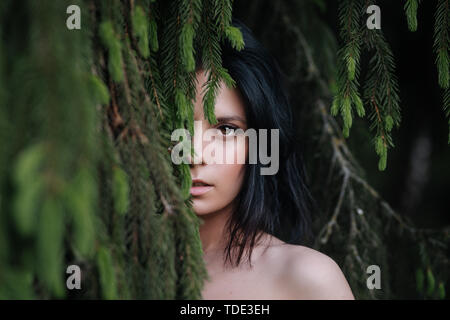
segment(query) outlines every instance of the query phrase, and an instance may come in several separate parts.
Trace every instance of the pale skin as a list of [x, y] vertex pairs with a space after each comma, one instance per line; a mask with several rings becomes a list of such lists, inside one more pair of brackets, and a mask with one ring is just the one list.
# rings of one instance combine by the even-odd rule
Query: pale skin
[[[203, 222], [200, 228], [200, 234], [206, 267], [210, 279], [206, 281], [202, 293], [203, 299], [315, 299], [354, 299], [351, 289], [340, 268], [332, 258], [316, 250], [304, 246], [288, 244], [273, 236], [265, 233], [258, 244], [254, 247], [251, 260], [252, 264], [251, 269], [244, 256], [239, 268], [224, 267], [223, 250], [225, 246], [225, 225], [234, 208], [233, 201], [242, 186], [245, 170], [245, 164], [212, 164], [191, 164], [191, 177], [203, 180], [214, 187], [211, 190], [199, 196], [193, 196], [193, 209]], [[244, 104], [237, 89], [228, 88], [223, 82], [216, 98], [215, 113], [217, 119], [235, 118], [212, 125], [203, 117], [203, 86], [208, 76], [201, 70], [197, 74], [197, 94], [195, 102], [194, 120], [202, 121], [203, 129], [216, 128], [224, 132], [218, 139], [234, 139], [225, 135], [225, 127], [247, 129]], [[240, 147], [249, 152], [245, 142], [223, 151], [235, 153]], [[209, 142], [205, 141], [200, 144], [204, 149]]]

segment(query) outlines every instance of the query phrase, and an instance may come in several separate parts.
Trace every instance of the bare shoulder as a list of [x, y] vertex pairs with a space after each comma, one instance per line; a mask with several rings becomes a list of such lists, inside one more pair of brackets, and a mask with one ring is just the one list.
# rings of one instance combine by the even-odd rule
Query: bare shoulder
[[330, 257], [325, 254], [311, 248], [303, 246], [286, 244], [282, 247], [285, 252], [286, 263], [284, 269], [284, 278], [286, 282], [287, 289], [292, 292], [292, 299], [313, 299], [318, 300], [331, 299], [335, 300], [342, 299], [354, 299], [351, 289], [342, 271], [336, 262]]
[[325, 254], [311, 248], [305, 246], [288, 244], [276, 238], [272, 237], [272, 245], [270, 251], [271, 260], [276, 264], [280, 278], [279, 282], [282, 289], [288, 292], [289, 299], [307, 299], [320, 300], [331, 299], [335, 300], [342, 299], [354, 299], [351, 289], [342, 271], [336, 262], [330, 257]]

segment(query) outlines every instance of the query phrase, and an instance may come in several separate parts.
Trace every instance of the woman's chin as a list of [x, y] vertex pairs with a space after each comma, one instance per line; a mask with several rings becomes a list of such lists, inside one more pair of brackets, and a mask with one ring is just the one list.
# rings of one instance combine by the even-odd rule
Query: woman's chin
[[[196, 201], [194, 198], [193, 203], [193, 209], [194, 213], [198, 216], [205, 216], [211, 213], [212, 213], [211, 208], [211, 206], [205, 206], [205, 205], [200, 203], [200, 200], [197, 199]], [[197, 204], [196, 202], [197, 200]]]
[[208, 214], [209, 210], [205, 210], [201, 205], [199, 205], [198, 201], [199, 200], [194, 198], [192, 202], [192, 206], [193, 210], [196, 215], [200, 216]]

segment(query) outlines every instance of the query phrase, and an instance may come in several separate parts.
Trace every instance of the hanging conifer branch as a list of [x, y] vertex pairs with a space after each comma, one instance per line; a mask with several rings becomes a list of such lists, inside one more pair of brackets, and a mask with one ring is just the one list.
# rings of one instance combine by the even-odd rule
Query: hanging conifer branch
[[[205, 272], [202, 268], [200, 250], [189, 250], [199, 241], [198, 234], [193, 233], [196, 226], [196, 221], [182, 219], [187, 213], [182, 202], [176, 185], [171, 182], [171, 170], [166, 166], [171, 162], [165, 155], [164, 147], [166, 143], [154, 128], [159, 128], [153, 113], [149, 113], [154, 109], [143, 85], [144, 82], [151, 84], [152, 90], [156, 90], [154, 80], [159, 78], [159, 71], [152, 56], [148, 57], [141, 54], [138, 41], [134, 39], [136, 32], [125, 32], [123, 43], [127, 44], [123, 55], [125, 63], [124, 74], [127, 80], [131, 101], [126, 120], [129, 125], [129, 134], [132, 138], [122, 145], [122, 161], [127, 169], [131, 184], [130, 194], [134, 195], [131, 201], [128, 222], [128, 239], [130, 253], [135, 263], [130, 276], [135, 277], [139, 275], [146, 278], [150, 278], [155, 285], [160, 283], [161, 291], [143, 292], [144, 288], [132, 287], [132, 295], [141, 296], [148, 294], [154, 297], [163, 296], [167, 298], [174, 298], [178, 295], [185, 297], [191, 297], [198, 294]], [[157, 186], [154, 190], [157, 194], [163, 208], [163, 215], [159, 225], [162, 230], [155, 230], [149, 246], [149, 242], [145, 241], [148, 230], [140, 229], [140, 225], [154, 225], [160, 220], [156, 216], [150, 217], [146, 209], [152, 204], [139, 195], [152, 185]], [[161, 241], [166, 241], [165, 250], [169, 255], [155, 261], [145, 258], [140, 251], [147, 252], [152, 256], [158, 256], [157, 251], [161, 250]], [[184, 282], [176, 283], [175, 272], [186, 272], [192, 276], [198, 277], [199, 281], [195, 281], [191, 277]], [[146, 172], [152, 172], [150, 180], [143, 185], [139, 177], [143, 174], [136, 171], [139, 167]], [[138, 27], [132, 18], [125, 21], [124, 30], [131, 30]], [[141, 3], [124, 4], [124, 12], [133, 12]], [[146, 263], [151, 263], [155, 271], [146, 277], [144, 269]], [[183, 262], [176, 262], [178, 259], [167, 260], [172, 253], [173, 257], [183, 256], [186, 250], [191, 253], [183, 258]], [[174, 238], [173, 231], [177, 237], [182, 233], [187, 233], [187, 241], [180, 242]], [[150, 70], [142, 71], [141, 65], [154, 65]], [[163, 95], [159, 96], [155, 95], [157, 101], [166, 101]], [[130, 102], [123, 98], [123, 94], [119, 94], [119, 100], [123, 102]], [[133, 159], [142, 159], [142, 167]], [[181, 220], [188, 224], [169, 222]], [[182, 80], [183, 71], [179, 70], [179, 76]], [[126, 154], [133, 154], [132, 159], [127, 158]], [[122, 86], [123, 91], [126, 97], [126, 87]], [[165, 159], [163, 163], [160, 155], [164, 155]], [[146, 81], [141, 77], [146, 74]], [[180, 269], [175, 269], [175, 262]], [[170, 243], [173, 247], [169, 248]]]
[[406, 0], [404, 7], [407, 19], [409, 31], [416, 31], [418, 23], [417, 22], [417, 11], [421, 0]]
[[437, 57], [436, 62], [438, 70], [438, 78], [440, 86], [445, 89], [449, 88], [450, 78], [449, 63], [450, 59], [449, 54], [449, 44], [450, 40], [449, 36], [450, 18], [450, 5], [449, 0], [439, 0], [438, 3], [435, 16], [435, 23], [434, 38], [435, 36], [434, 46]]
[[[8, 161], [15, 164], [8, 176], [1, 174], [3, 201], [6, 183], [16, 186], [17, 192], [11, 196], [11, 209], [2, 208], [2, 225], [16, 226], [10, 230], [1, 230], [3, 235], [10, 236], [15, 233], [31, 242], [20, 250], [19, 256], [25, 254], [32, 260], [20, 258], [19, 267], [14, 267], [11, 252], [2, 253], [0, 263], [3, 275], [0, 280], [0, 297], [7, 298], [25, 296], [31, 298], [35, 296], [34, 288], [39, 288], [40, 297], [65, 297], [63, 273], [65, 261], [62, 255], [65, 243], [70, 243], [71, 255], [77, 259], [92, 257], [95, 247], [94, 229], [97, 199], [95, 173], [95, 162], [97, 158], [97, 121], [96, 114], [99, 105], [107, 100], [104, 86], [98, 78], [90, 73], [92, 64], [87, 28], [68, 39], [64, 28], [52, 28], [60, 12], [67, 7], [67, 3], [45, 1], [40, 3], [30, 3], [18, 9], [20, 13], [30, 17], [30, 23], [20, 27], [11, 28], [12, 33], [1, 35], [9, 38], [10, 49], [1, 52], [23, 57], [18, 60], [7, 58], [11, 65], [2, 65], [2, 74], [8, 75], [9, 82], [2, 82], [2, 85], [12, 84], [7, 90], [1, 89], [1, 114], [12, 123], [11, 133], [20, 128], [27, 134], [8, 143], [1, 134], [2, 146], [16, 151], [7, 153]], [[0, 7], [2, 26], [13, 26], [14, 18], [10, 15], [14, 7], [13, 1], [4, 1]], [[10, 290], [15, 281], [21, 281], [22, 292]], [[87, 27], [90, 23], [88, 15], [82, 15]], [[3, 109], [3, 105], [15, 105], [11, 110]], [[43, 113], [44, 117], [37, 117], [36, 109]], [[67, 64], [67, 59], [78, 63]], [[63, 100], [65, 108], [60, 108]], [[74, 115], [70, 110], [78, 110]]]
[[205, 118], [212, 124], [216, 124], [217, 120], [214, 113], [215, 98], [222, 79], [228, 87], [234, 87], [235, 83], [228, 73], [228, 71], [222, 67], [222, 62], [220, 52], [220, 42], [224, 35], [221, 26], [223, 26], [223, 30], [227, 29], [231, 21], [231, 13], [230, 9], [231, 3], [226, 6], [219, 6], [220, 0], [209, 0], [204, 2], [204, 5], [202, 13], [203, 27], [199, 32], [199, 40], [202, 47], [202, 63], [205, 71], [209, 72], [207, 81], [205, 87], [205, 94], [203, 98]]
[[379, 170], [384, 170], [386, 167], [387, 149], [394, 146], [390, 133], [394, 126], [399, 127], [401, 121], [397, 80], [395, 74], [395, 66], [392, 53], [380, 30], [364, 30], [365, 45], [368, 50], [373, 52], [373, 56], [369, 62], [369, 71], [364, 86], [364, 100], [371, 108], [371, 112], [369, 118], [372, 121], [370, 129], [376, 128], [376, 134], [373, 140], [377, 154], [380, 156], [379, 166]]
[[[443, 108], [449, 123], [449, 135], [448, 144], [450, 144], [450, 119], [448, 109], [448, 101], [445, 100], [449, 87], [450, 79], [450, 58], [449, 53], [450, 45], [449, 47], [450, 39], [449, 35], [450, 17], [450, 4], [448, 0], [436, 0], [437, 2], [434, 26], [434, 42], [433, 46], [436, 57], [436, 64], [438, 72], [438, 83], [440, 87], [444, 89], [443, 98]], [[408, 21], [408, 26], [411, 31], [417, 31], [417, 10], [421, 0], [408, 0], [404, 6]]]
[[371, 130], [376, 129], [375, 137], [373, 139], [373, 144], [376, 152], [380, 157], [378, 167], [380, 171], [385, 170], [387, 159], [387, 151], [389, 147], [394, 147], [390, 133], [394, 125], [399, 126], [400, 120], [398, 88], [395, 72], [395, 67], [391, 51], [380, 30], [370, 30], [360, 21], [369, 3], [362, 4], [362, 1], [344, 0], [340, 3], [339, 14], [341, 29], [341, 37], [345, 43], [338, 53], [338, 65], [337, 94], [334, 99], [331, 109], [331, 114], [336, 115], [339, 109], [344, 120], [343, 137], [348, 137], [352, 121], [352, 103], [356, 107], [357, 114], [362, 118], [365, 114], [365, 110], [358, 92], [358, 83], [361, 45], [373, 53], [370, 63], [368, 75], [364, 85], [364, 103], [370, 107], [371, 112], [369, 118], [371, 122]]
[[438, 71], [438, 82], [444, 92], [443, 106], [449, 125], [449, 137], [448, 142], [450, 145], [450, 110], [448, 97], [450, 88], [450, 57], [449, 53], [450, 47], [450, 38], [449, 34], [450, 22], [450, 2], [447, 0], [439, 0], [437, 6], [435, 15], [434, 42], [434, 48], [436, 55], [436, 63]]
[[450, 89], [445, 89], [443, 93], [443, 95], [444, 109], [446, 113], [446, 117], [448, 118], [449, 124], [449, 135], [448, 142], [450, 145]]
[[365, 113], [358, 91], [359, 66], [361, 39], [360, 21], [362, 12], [362, 1], [358, 0], [347, 0], [340, 3], [339, 12], [339, 16], [341, 28], [341, 37], [344, 42], [344, 46], [339, 50], [338, 55], [339, 59], [337, 84], [338, 92], [334, 99], [331, 111], [333, 115], [337, 115], [339, 110], [344, 122], [343, 133], [345, 137], [349, 137], [349, 130], [352, 125], [352, 105], [354, 105], [359, 116], [363, 117]]

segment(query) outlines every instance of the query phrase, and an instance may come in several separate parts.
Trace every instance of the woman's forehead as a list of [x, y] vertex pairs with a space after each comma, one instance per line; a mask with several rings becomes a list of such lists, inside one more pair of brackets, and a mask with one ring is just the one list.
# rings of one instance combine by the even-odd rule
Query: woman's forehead
[[[235, 88], [229, 89], [223, 81], [221, 81], [220, 86], [217, 92], [215, 103], [215, 112], [216, 118], [238, 117], [245, 120], [245, 110], [243, 102], [238, 92]], [[196, 100], [194, 103], [195, 108], [194, 113], [194, 119], [204, 119], [203, 106], [203, 98], [206, 91], [206, 86], [204, 86], [208, 78], [207, 74], [203, 71], [199, 71], [197, 74], [197, 85]]]

